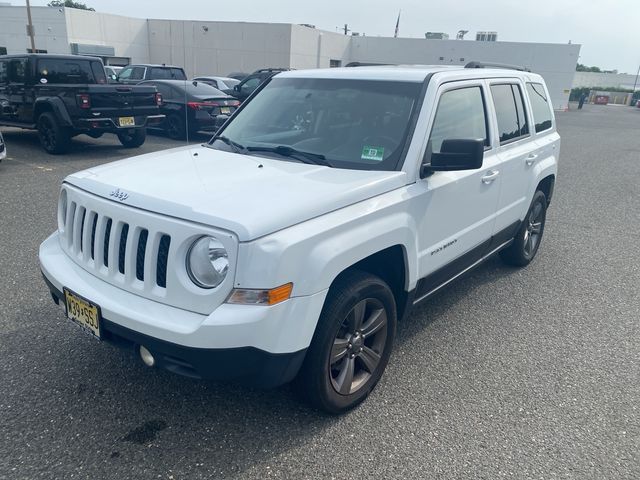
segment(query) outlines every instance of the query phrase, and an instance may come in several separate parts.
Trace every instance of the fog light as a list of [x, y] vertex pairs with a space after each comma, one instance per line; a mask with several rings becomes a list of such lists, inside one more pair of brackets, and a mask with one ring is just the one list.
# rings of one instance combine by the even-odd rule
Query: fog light
[[145, 365], [149, 367], [153, 367], [155, 364], [155, 358], [147, 348], [141, 345], [139, 348], [139, 353], [142, 360]]

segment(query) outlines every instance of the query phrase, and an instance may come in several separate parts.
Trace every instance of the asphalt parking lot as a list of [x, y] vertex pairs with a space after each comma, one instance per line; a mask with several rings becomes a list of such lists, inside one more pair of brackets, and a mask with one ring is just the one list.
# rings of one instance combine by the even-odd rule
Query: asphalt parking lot
[[322, 415], [299, 403], [289, 386], [267, 391], [193, 380], [146, 368], [129, 353], [91, 339], [72, 324], [52, 302], [38, 269], [37, 252], [40, 242], [54, 230], [58, 185], [68, 173], [126, 156], [181, 145], [163, 137], [151, 135], [140, 150], [123, 149], [115, 138], [91, 139], [79, 136], [70, 155], [55, 158], [41, 151], [34, 133], [3, 129], [10, 156], [0, 167], [0, 478], [24, 479], [43, 478], [244, 478], [513, 478], [640, 479], [640, 140], [640, 109], [588, 106], [583, 110], [557, 114], [563, 144], [559, 177], [541, 249], [535, 261], [525, 270], [508, 269], [494, 259], [417, 308], [399, 328], [395, 350], [385, 376], [370, 398], [357, 410], [339, 418]]

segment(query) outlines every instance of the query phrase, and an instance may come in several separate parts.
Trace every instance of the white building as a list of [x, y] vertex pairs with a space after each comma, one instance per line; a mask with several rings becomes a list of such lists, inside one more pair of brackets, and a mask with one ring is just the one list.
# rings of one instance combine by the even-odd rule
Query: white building
[[[377, 63], [444, 64], [463, 64], [475, 60], [527, 66], [544, 77], [548, 85], [554, 107], [561, 110], [567, 107], [580, 45], [460, 40], [444, 40], [380, 37], [350, 36], [292, 24], [140, 19], [75, 9], [51, 7], [32, 7], [36, 49], [52, 53], [67, 54], [72, 53], [101, 56], [107, 64], [122, 65], [129, 63], [165, 63], [183, 66], [189, 75], [224, 74], [234, 71], [250, 72], [262, 67], [316, 68], [345, 65], [351, 62]], [[27, 16], [25, 7], [0, 5], [0, 52], [5, 48], [7, 53], [25, 53], [30, 47], [30, 40], [26, 33]]]
[[575, 72], [572, 88], [586, 87], [593, 88], [593, 87], [606, 88], [622, 88], [631, 90], [635, 87], [636, 91], [640, 89], [640, 79], [637, 75], [631, 74], [605, 73], [593, 72]]

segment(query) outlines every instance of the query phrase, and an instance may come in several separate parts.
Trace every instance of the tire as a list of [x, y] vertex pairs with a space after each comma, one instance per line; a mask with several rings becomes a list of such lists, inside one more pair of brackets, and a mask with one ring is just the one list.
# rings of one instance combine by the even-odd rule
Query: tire
[[184, 140], [186, 137], [186, 128], [184, 118], [178, 114], [174, 113], [170, 114], [166, 117], [164, 129], [167, 135], [171, 138], [175, 140]]
[[119, 140], [124, 147], [129, 148], [135, 148], [139, 147], [145, 143], [146, 137], [146, 128], [136, 128], [133, 133], [123, 132], [118, 132], [117, 135]]
[[68, 128], [63, 127], [59, 125], [57, 119], [53, 113], [49, 112], [43, 112], [38, 118], [36, 124], [40, 142], [45, 151], [50, 154], [61, 154], [68, 151], [71, 143], [71, 136]]
[[529, 264], [534, 258], [539, 248], [542, 238], [544, 230], [546, 218], [547, 200], [545, 194], [541, 191], [536, 191], [526, 216], [511, 245], [507, 248], [500, 252], [501, 259], [506, 264], [519, 267], [523, 267]]
[[342, 275], [330, 289], [313, 338], [295, 382], [298, 392], [316, 408], [332, 414], [338, 414], [348, 411], [362, 402], [376, 386], [386, 367], [392, 350], [397, 321], [396, 304], [389, 286], [377, 276], [353, 270]]

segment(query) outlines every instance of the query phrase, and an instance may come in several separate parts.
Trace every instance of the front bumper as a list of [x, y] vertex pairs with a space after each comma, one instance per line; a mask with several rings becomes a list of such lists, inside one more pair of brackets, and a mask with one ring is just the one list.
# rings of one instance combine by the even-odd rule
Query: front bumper
[[176, 373], [195, 377], [237, 381], [263, 386], [274, 386], [291, 380], [299, 368], [309, 345], [326, 296], [326, 291], [310, 296], [296, 297], [271, 307], [222, 304], [209, 315], [203, 315], [156, 302], [123, 290], [92, 275], [73, 262], [60, 247], [57, 233], [53, 233], [40, 247], [41, 270], [55, 301], [64, 304], [63, 287], [68, 288], [100, 306], [103, 320], [102, 327], [104, 340], [125, 345], [143, 345], [158, 357], [158, 365]]

